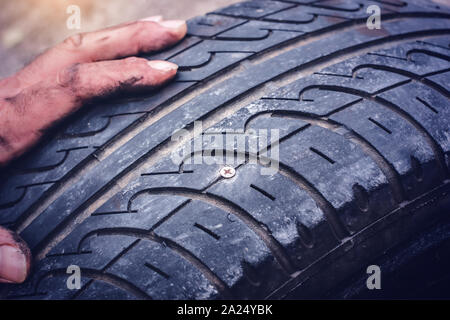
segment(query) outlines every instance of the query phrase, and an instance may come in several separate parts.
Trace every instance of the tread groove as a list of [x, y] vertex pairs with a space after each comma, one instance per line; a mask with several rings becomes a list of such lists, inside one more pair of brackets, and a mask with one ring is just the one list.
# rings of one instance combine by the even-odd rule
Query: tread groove
[[145, 266], [155, 272], [160, 275], [166, 279], [169, 279], [170, 277], [169, 275], [160, 269], [151, 264], [147, 262], [145, 262], [144, 265]]
[[253, 184], [250, 184], [250, 187], [255, 190], [257, 191], [266, 197], [273, 201], [275, 201], [276, 198], [272, 195], [266, 191], [260, 188]]
[[392, 134], [392, 131], [387, 128], [379, 122], [370, 117], [369, 116], [368, 120], [384, 131], [389, 134]]
[[421, 97], [416, 97], [416, 101], [417, 100], [420, 102], [430, 110], [436, 114], [440, 113], [439, 112], [427, 102], [423, 99], [419, 98]]
[[335, 161], [328, 156], [324, 154], [324, 153], [313, 147], [308, 148], [314, 153], [318, 155], [322, 158], [329, 162], [331, 164], [335, 164]]
[[212, 237], [216, 240], [220, 240], [220, 236], [215, 233], [206, 227], [198, 223], [194, 223], [194, 227], [195, 227], [201, 230], [206, 233]]

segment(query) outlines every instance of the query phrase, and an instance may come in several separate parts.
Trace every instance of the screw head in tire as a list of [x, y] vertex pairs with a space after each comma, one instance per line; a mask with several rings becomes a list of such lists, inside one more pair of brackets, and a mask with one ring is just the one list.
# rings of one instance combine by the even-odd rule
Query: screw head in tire
[[224, 178], [228, 179], [234, 177], [236, 173], [235, 169], [233, 167], [227, 166], [225, 167], [223, 167], [220, 171], [220, 175]]

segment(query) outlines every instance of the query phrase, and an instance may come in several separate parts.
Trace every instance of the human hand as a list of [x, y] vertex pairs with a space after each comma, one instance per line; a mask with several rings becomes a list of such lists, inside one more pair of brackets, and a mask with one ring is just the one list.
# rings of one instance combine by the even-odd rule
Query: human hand
[[[77, 110], [86, 102], [94, 98], [103, 97], [120, 92], [129, 92], [154, 89], [164, 84], [176, 75], [177, 65], [164, 61], [149, 61], [143, 58], [129, 57], [142, 52], [159, 51], [180, 41], [187, 32], [186, 22], [178, 20], [164, 21], [159, 16], [120, 25], [95, 32], [75, 35], [45, 52], [30, 64], [11, 77], [0, 80], [0, 166], [4, 165], [22, 154], [39, 140], [47, 129], [59, 120]], [[31, 254], [25, 243], [13, 232], [0, 227], [0, 282], [20, 283], [25, 280], [30, 268]]]

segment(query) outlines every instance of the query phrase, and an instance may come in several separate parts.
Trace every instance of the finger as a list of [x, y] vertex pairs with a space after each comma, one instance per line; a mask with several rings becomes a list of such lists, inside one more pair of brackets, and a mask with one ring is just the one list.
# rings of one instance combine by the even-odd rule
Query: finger
[[4, 228], [0, 227], [0, 282], [7, 283], [22, 283], [26, 278], [29, 272], [31, 263], [31, 253], [24, 241], [16, 234]]
[[31, 85], [46, 77], [50, 77], [61, 69], [75, 63], [83, 63], [107, 60], [130, 56], [145, 52], [159, 51], [178, 42], [186, 35], [187, 29], [186, 22], [181, 20], [159, 21], [161, 17], [150, 17], [150, 18], [109, 28], [95, 32], [74, 35], [70, 37], [62, 43], [49, 50], [38, 58], [32, 63], [17, 74], [17, 76], [24, 85]]
[[117, 93], [127, 93], [148, 90], [152, 90], [161, 86], [167, 82], [175, 76], [178, 68], [176, 64], [164, 61], [151, 61], [141, 58], [132, 57], [120, 60], [105, 61], [75, 65], [65, 69], [57, 75], [57, 84], [64, 88], [68, 88], [70, 93], [77, 100], [84, 101], [98, 97], [105, 97]]
[[151, 61], [141, 58], [132, 57], [127, 59], [79, 64], [74, 65], [64, 69], [54, 78], [27, 88], [15, 96], [11, 97], [4, 101], [4, 105], [0, 110], [0, 165], [5, 165], [12, 159], [22, 154], [39, 140], [45, 130], [60, 119], [75, 111], [86, 101], [98, 97], [104, 97], [117, 93], [123, 93], [152, 90], [166, 83], [176, 75], [177, 65], [164, 61]]

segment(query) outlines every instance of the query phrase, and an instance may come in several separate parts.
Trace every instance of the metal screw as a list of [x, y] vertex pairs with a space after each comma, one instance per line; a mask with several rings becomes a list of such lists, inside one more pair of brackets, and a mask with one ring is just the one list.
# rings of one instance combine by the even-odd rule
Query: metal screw
[[224, 178], [230, 178], [234, 177], [236, 172], [234, 168], [229, 166], [225, 166], [227, 167], [223, 167], [220, 171], [220, 175]]

